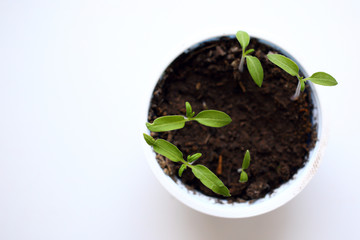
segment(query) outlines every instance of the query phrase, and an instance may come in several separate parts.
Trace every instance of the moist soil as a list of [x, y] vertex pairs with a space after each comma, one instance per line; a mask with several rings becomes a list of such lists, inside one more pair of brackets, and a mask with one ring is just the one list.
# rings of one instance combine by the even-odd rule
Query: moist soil
[[[151, 133], [152, 137], [165, 139], [176, 145], [183, 152], [185, 156], [199, 152], [203, 154], [196, 164], [203, 164], [215, 173], [229, 189], [232, 196], [228, 198], [229, 202], [252, 201], [261, 198], [292, 178], [297, 171], [303, 167], [308, 158], [309, 150], [313, 147], [316, 140], [316, 128], [311, 121], [313, 108], [309, 85], [296, 102], [289, 99], [295, 92], [298, 80], [277, 67], [266, 59], [266, 54], [270, 52], [278, 53], [275, 49], [261, 43], [255, 38], [251, 39], [248, 49], [254, 48], [256, 51], [251, 54], [259, 58], [264, 69], [264, 80], [261, 89], [255, 84], [245, 65], [242, 74], [238, 69], [239, 61], [241, 57], [241, 48], [237, 40], [231, 37], [221, 37], [216, 39], [203, 42], [192, 50], [186, 51], [171, 63], [162, 76], [154, 90], [148, 115], [148, 119], [151, 123], [155, 118], [166, 115], [185, 115], [185, 101], [190, 102], [195, 113], [208, 109], [220, 110], [231, 116], [232, 122], [227, 126], [220, 128], [205, 127], [196, 122], [188, 122], [183, 129], [161, 133]], [[189, 189], [198, 190], [206, 195], [223, 199], [223, 197], [214, 193], [203, 185], [194, 176], [189, 169], [185, 170], [180, 179], [177, 175], [180, 164], [172, 162], [160, 155], [156, 155], [157, 161], [166, 173], [176, 181], [181, 180]], [[251, 154], [251, 163], [247, 172], [250, 179], [245, 183], [240, 183], [238, 170], [241, 166], [244, 155], [248, 148]]]

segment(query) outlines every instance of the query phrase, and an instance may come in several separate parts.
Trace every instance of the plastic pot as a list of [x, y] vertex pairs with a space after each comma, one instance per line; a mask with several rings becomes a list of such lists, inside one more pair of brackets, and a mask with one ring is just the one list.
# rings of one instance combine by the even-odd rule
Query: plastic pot
[[[143, 139], [142, 140], [147, 161], [156, 177], [169, 193], [185, 205], [198, 211], [209, 215], [226, 218], [244, 218], [258, 215], [266, 213], [278, 208], [288, 202], [303, 190], [317, 171], [321, 158], [325, 143], [325, 138], [323, 132], [323, 124], [319, 99], [314, 86], [311, 82], [307, 82], [310, 86], [311, 90], [313, 104], [312, 123], [317, 125], [317, 141], [314, 148], [310, 151], [308, 159], [303, 168], [299, 169], [292, 179], [282, 185], [266, 196], [251, 203], [247, 202], [243, 203], [229, 203], [225, 200], [220, 200], [217, 198], [207, 196], [199, 192], [189, 191], [180, 180], [176, 182], [165, 173], [156, 160], [155, 155], [151, 147], [147, 145]], [[256, 37], [263, 44], [271, 46], [280, 53], [289, 57], [297, 63], [301, 71], [306, 77], [307, 75], [301, 64], [283, 49], [272, 43], [263, 39]], [[189, 52], [203, 42], [217, 39], [224, 36], [220, 36], [211, 38], [193, 45], [183, 52]], [[143, 132], [149, 134], [149, 132], [143, 123]], [[147, 111], [144, 120], [145, 123], [147, 120]], [[227, 37], [236, 37], [231, 35]], [[150, 96], [153, 90], [151, 89]], [[153, 84], [155, 88], [156, 83]]]

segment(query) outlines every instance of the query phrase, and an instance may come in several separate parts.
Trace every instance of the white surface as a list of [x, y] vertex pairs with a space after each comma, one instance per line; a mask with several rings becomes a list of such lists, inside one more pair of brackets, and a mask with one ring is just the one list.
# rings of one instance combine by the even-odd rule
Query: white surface
[[[358, 223], [360, 192], [358, 175], [360, 167], [359, 154], [359, 82], [360, 33], [358, 29], [360, 5], [358, 1], [243, 1], [66, 1], [18, 1], [2, 0], [0, 6], [0, 239], [238, 239], [359, 239]], [[257, 217], [241, 220], [226, 220], [205, 215], [188, 208], [170, 196], [152, 175], [141, 149], [137, 129], [144, 124], [143, 113], [147, 92], [170, 59], [173, 50], [198, 33], [213, 28], [224, 28], [226, 32], [241, 29], [253, 33], [252, 29], [277, 36], [278, 45], [282, 46], [301, 62], [309, 73], [321, 70], [328, 72], [337, 78], [339, 85], [333, 88], [317, 87], [326, 117], [331, 120], [328, 146], [318, 173], [303, 192], [288, 204], [273, 212]]]

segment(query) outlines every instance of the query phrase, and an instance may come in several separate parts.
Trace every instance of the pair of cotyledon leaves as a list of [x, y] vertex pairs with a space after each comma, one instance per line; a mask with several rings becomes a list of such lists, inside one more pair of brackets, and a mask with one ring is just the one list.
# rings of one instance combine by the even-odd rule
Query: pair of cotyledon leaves
[[231, 196], [229, 191], [227, 187], [223, 183], [213, 172], [206, 167], [200, 164], [196, 165], [191, 164], [196, 160], [201, 157], [201, 153], [194, 154], [187, 157], [187, 161], [184, 160], [182, 152], [174, 145], [166, 140], [160, 139], [156, 140], [149, 135], [143, 134], [146, 142], [151, 146], [152, 146], [154, 151], [164, 156], [170, 160], [174, 162], [181, 162], [182, 164], [179, 170], [179, 175], [181, 176], [184, 170], [188, 167], [191, 169], [195, 177], [199, 179], [203, 184], [214, 192], [221, 195], [226, 196]]
[[229, 124], [232, 120], [229, 115], [223, 112], [215, 110], [206, 110], [202, 111], [195, 116], [195, 114], [192, 110], [191, 105], [186, 101], [186, 117], [181, 115], [176, 115], [166, 116], [160, 117], [154, 120], [153, 123], [146, 123], [147, 128], [151, 131], [156, 132], [161, 132], [175, 130], [180, 129], [184, 127], [186, 122], [191, 121], [196, 121], [203, 125], [211, 127], [222, 127]]
[[299, 74], [299, 68], [297, 64], [295, 62], [288, 58], [280, 54], [268, 54], [267, 56], [270, 61], [288, 73], [292, 76], [296, 76], [300, 82], [301, 86], [301, 91], [304, 91], [305, 87], [305, 83], [306, 81], [310, 81], [316, 84], [317, 84], [325, 86], [334, 86], [338, 84], [336, 80], [331, 75], [324, 72], [317, 72], [311, 75], [310, 77], [306, 78], [302, 78]]
[[[264, 76], [263, 68], [259, 59], [253, 56], [247, 55], [254, 51], [254, 49], [252, 49], [246, 50], [247, 47], [250, 41], [250, 37], [247, 32], [241, 31], [236, 32], [236, 37], [240, 44], [242, 48], [242, 60], [243, 60], [244, 57], [246, 60], [248, 70], [255, 83], [261, 88]], [[243, 61], [241, 61], [240, 65], [241, 63], [242, 65]]]

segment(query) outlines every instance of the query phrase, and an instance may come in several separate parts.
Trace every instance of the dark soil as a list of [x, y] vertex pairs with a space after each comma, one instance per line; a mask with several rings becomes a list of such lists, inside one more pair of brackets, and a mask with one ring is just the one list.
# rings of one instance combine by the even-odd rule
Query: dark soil
[[[264, 80], [261, 89], [256, 85], [251, 78], [246, 68], [242, 74], [237, 70], [241, 53], [241, 49], [237, 40], [229, 37], [223, 37], [202, 44], [191, 51], [183, 53], [167, 68], [154, 90], [149, 111], [149, 122], [160, 116], [185, 114], [185, 102], [189, 101], [196, 113], [206, 109], [213, 109], [225, 112], [231, 116], [233, 123], [221, 128], [212, 128], [203, 126], [195, 122], [187, 122], [184, 129], [162, 133], [151, 133], [154, 137], [168, 140], [177, 146], [186, 156], [198, 152], [204, 155], [195, 163], [205, 165], [219, 177], [229, 189], [232, 196], [228, 201], [235, 201], [254, 200], [263, 197], [290, 179], [307, 160], [309, 151], [313, 146], [316, 139], [316, 127], [311, 124], [312, 103], [309, 85], [297, 101], [291, 101], [290, 97], [294, 94], [298, 80], [283, 71], [264, 58], [269, 51], [278, 52], [270, 47], [262, 44], [257, 39], [252, 38], [248, 49], [252, 48], [256, 50], [252, 55], [259, 57], [264, 69]], [[174, 180], [179, 179], [191, 189], [196, 189], [207, 195], [222, 198], [204, 186], [193, 175], [189, 169], [184, 172], [182, 178], [178, 178], [177, 174], [180, 164], [174, 163], [157, 154], [157, 159], [160, 165], [168, 175], [172, 176]], [[241, 166], [243, 157], [248, 148], [251, 154], [251, 164], [247, 172], [249, 176], [249, 181], [245, 183], [239, 183], [239, 175], [238, 170]]]

